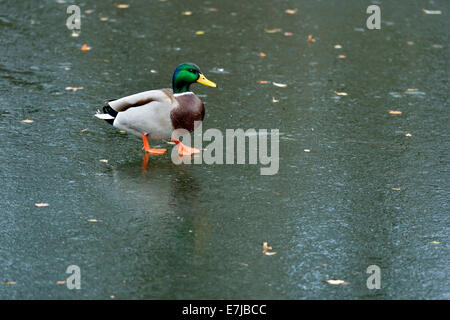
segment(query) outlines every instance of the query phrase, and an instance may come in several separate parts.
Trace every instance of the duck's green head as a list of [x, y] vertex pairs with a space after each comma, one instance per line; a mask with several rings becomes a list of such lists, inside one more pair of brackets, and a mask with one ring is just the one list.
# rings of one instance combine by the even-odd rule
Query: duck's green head
[[178, 66], [175, 70], [173, 75], [172, 84], [174, 93], [181, 93], [189, 91], [189, 88], [192, 83], [200, 83], [204, 85], [212, 87], [216, 87], [215, 83], [207, 79], [202, 73], [197, 65], [193, 63], [183, 63]]

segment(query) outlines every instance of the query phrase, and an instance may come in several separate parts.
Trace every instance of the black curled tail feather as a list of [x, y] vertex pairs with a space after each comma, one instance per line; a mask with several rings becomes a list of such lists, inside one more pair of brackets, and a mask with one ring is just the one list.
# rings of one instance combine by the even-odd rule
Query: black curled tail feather
[[[106, 114], [108, 114], [115, 118], [117, 116], [118, 112], [113, 109], [108, 105], [110, 104], [106, 104], [103, 108], [103, 112]], [[109, 124], [113, 125], [115, 119], [105, 119]], [[109, 100], [112, 101], [114, 100]]]

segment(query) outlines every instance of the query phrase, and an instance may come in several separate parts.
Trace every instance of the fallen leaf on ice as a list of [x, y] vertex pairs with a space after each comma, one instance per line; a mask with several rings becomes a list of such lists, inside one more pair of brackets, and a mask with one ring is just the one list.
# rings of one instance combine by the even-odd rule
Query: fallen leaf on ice
[[429, 243], [436, 244], [440, 244], [440, 242], [438, 241], [432, 241]]
[[344, 59], [347, 57], [344, 55], [339, 55], [338, 58], [340, 59]]
[[396, 115], [400, 115], [403, 113], [401, 111], [393, 110], [389, 110], [389, 112], [388, 110], [389, 114]]
[[17, 283], [14, 281], [9, 281], [4, 284], [8, 285], [14, 285]]
[[91, 47], [87, 46], [89, 45], [83, 44], [81, 48], [82, 51], [87, 51], [91, 50]]
[[206, 9], [211, 12], [216, 12], [219, 10], [216, 8], [213, 7]]
[[107, 17], [106, 17], [100, 17], [100, 21], [104, 22], [109, 20], [108, 19]]
[[397, 191], [401, 191], [401, 188], [391, 188], [392, 190]]
[[348, 96], [348, 93], [344, 92], [343, 92], [334, 91], [335, 94], [339, 96]]
[[89, 10], [85, 10], [85, 12], [86, 14], [90, 14], [94, 12], [94, 10], [92, 9], [87, 9]]
[[98, 220], [96, 219], [87, 219], [88, 222], [98, 222]]
[[50, 205], [47, 203], [35, 203], [35, 206], [38, 207], [47, 207]]
[[294, 8], [296, 9], [287, 9], [286, 8], [285, 13], [290, 14], [292, 15], [297, 13], [298, 12], [298, 8]]
[[316, 42], [316, 38], [315, 40], [311, 34], [309, 34], [307, 39], [308, 43], [310, 43], [311, 44]]
[[277, 253], [275, 252], [269, 252], [269, 250], [272, 250], [272, 247], [267, 245], [269, 244], [266, 242], [264, 242], [263, 245], [263, 254], [268, 255], [273, 255]]
[[440, 10], [431, 10], [423, 9], [424, 13], [427, 14], [433, 15], [438, 14], [442, 14], [442, 11]]
[[405, 134], [406, 137], [410, 137], [413, 135], [408, 131], [409, 132]]
[[411, 93], [416, 92], [419, 90], [415, 88], [408, 88], [406, 91], [406, 93]]
[[274, 98], [276, 97], [272, 97], [272, 101], [273, 103], [277, 103], [281, 100]]
[[35, 121], [30, 119], [29, 119], [25, 119], [20, 121], [23, 123], [32, 123]]
[[412, 45], [414, 45], [414, 42], [412, 41], [407, 41], [407, 44], [411, 46]]
[[125, 130], [120, 130], [119, 132], [123, 134], [127, 133], [126, 132]]
[[291, 32], [284, 32], [284, 36], [291, 36], [294, 34]]
[[276, 28], [272, 29], [264, 29], [265, 32], [271, 34], [279, 32], [283, 31], [282, 30], [281, 28]]
[[265, 80], [260, 80], [258, 81], [257, 82], [257, 83], [262, 84], [266, 84], [269, 82]]
[[305, 150], [303, 151], [308, 153], [312, 150], [308, 149], [304, 149]]
[[99, 161], [103, 163], [108, 163], [108, 160], [106, 159], [100, 159]]
[[245, 267], [248, 267], [249, 265], [247, 263], [239, 262], [234, 262]]
[[74, 30], [71, 35], [73, 37], [79, 37], [80, 33], [80, 31], [76, 31]]
[[205, 34], [205, 31], [201, 30], [199, 30], [194, 33], [197, 35], [201, 35]]
[[341, 49], [342, 47], [342, 46], [338, 44], [333, 47], [336, 49]]
[[264, 52], [260, 52], [259, 55], [261, 57], [266, 57], [266, 54]]
[[350, 283], [343, 280], [326, 280], [327, 283], [334, 285], [347, 285]]
[[192, 11], [184, 11], [180, 14], [187, 16], [188, 16], [192, 15]]
[[287, 86], [287, 84], [280, 83], [274, 82], [272, 82], [274, 86], [281, 87], [282, 88], [286, 88]]
[[56, 284], [65, 284], [65, 281], [56, 281]]
[[72, 91], [76, 92], [75, 91], [81, 90], [85, 87], [66, 87], [65, 90]]
[[89, 131], [88, 130], [88, 128], [86, 128], [79, 131], [82, 133]]
[[130, 5], [128, 4], [118, 4], [117, 3], [116, 8], [120, 9], [124, 9], [129, 8]]

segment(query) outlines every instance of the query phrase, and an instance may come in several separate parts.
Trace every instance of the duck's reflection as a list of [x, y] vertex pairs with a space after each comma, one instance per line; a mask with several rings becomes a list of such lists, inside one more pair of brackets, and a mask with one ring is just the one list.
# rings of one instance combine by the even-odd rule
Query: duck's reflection
[[[169, 158], [152, 156], [144, 153], [141, 165], [135, 160], [121, 165], [113, 169], [113, 185], [111, 189], [119, 199], [125, 209], [120, 212], [120, 220], [115, 222], [121, 224], [122, 229], [120, 246], [130, 246], [139, 251], [139, 256], [132, 268], [143, 277], [149, 276], [148, 265], [162, 270], [166, 269], [179, 275], [189, 273], [187, 264], [180, 265], [179, 262], [194, 256], [208, 255], [207, 248], [211, 234], [212, 225], [209, 220], [207, 211], [202, 196], [207, 190], [202, 182], [203, 172], [198, 166], [182, 164], [176, 166]], [[147, 265], [144, 269], [139, 267]]]

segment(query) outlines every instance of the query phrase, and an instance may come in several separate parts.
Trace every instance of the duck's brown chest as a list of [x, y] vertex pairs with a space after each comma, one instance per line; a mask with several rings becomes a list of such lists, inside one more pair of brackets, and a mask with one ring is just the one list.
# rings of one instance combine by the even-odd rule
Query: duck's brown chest
[[194, 125], [195, 121], [203, 121], [205, 113], [204, 103], [194, 94], [188, 93], [190, 94], [183, 94], [174, 96], [178, 103], [178, 107], [172, 110], [170, 115], [172, 123], [174, 129], [185, 129], [191, 132], [194, 130]]

